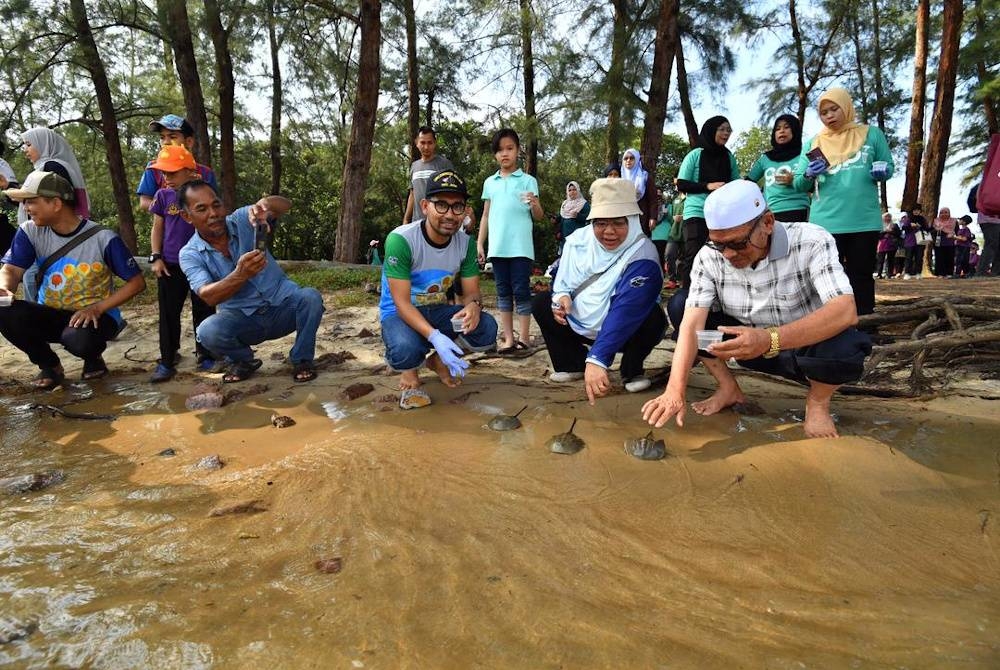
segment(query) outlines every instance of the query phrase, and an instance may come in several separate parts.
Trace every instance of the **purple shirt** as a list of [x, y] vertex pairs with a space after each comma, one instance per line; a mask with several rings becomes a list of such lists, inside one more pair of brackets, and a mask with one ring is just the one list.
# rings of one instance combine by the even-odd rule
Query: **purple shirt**
[[973, 237], [971, 231], [967, 226], [960, 222], [956, 231], [955, 232], [955, 245], [961, 247], [971, 247]]
[[161, 188], [156, 193], [149, 211], [164, 218], [163, 242], [161, 251], [164, 261], [173, 264], [179, 264], [179, 251], [193, 235], [195, 231], [192, 225], [181, 217], [176, 191], [169, 188]]

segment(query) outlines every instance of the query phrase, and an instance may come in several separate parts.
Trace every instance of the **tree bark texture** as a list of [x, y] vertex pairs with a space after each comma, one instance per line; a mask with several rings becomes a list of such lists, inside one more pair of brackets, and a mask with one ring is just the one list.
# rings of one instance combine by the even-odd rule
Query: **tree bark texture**
[[693, 112], [686, 69], [686, 63], [683, 51], [683, 40], [678, 30], [676, 42], [675, 58], [677, 73], [679, 99], [688, 139], [689, 145], [693, 148], [698, 147], [699, 137], [699, 129]]
[[534, 17], [531, 0], [519, 0], [520, 6], [520, 19], [522, 58], [525, 104], [525, 113], [527, 124], [525, 142], [525, 164], [524, 171], [537, 177], [539, 136], [536, 109], [535, 82], [533, 47]]
[[616, 164], [620, 163], [621, 147], [621, 114], [622, 104], [618, 93], [624, 85], [624, 60], [627, 47], [627, 0], [612, 0], [613, 16], [612, 49], [610, 64], [606, 80], [606, 95], [608, 108], [605, 150], [605, 159], [608, 164]]
[[648, 100], [641, 150], [644, 166], [654, 174], [662, 143], [672, 64], [674, 60], [678, 42], [678, 30], [677, 21], [679, 10], [679, 0], [669, 0], [662, 3], [658, 16], [654, 44], [654, 54]]
[[235, 124], [234, 108], [235, 100], [235, 85], [232, 59], [229, 47], [229, 32], [223, 25], [218, 0], [204, 0], [207, 28], [213, 44], [216, 63], [216, 71], [219, 101], [219, 134], [220, 140], [219, 169], [221, 196], [227, 210], [232, 211], [236, 205]]
[[70, 11], [77, 35], [78, 43], [86, 66], [94, 85], [95, 94], [101, 115], [101, 127], [119, 222], [119, 234], [125, 244], [133, 254], [137, 253], [137, 240], [131, 200], [132, 196], [128, 184], [121, 146], [112, 94], [105, 67], [98, 50], [87, 15], [84, 0], [70, 0]]
[[[419, 67], [417, 51], [416, 19], [414, 5], [414, 0], [402, 0], [405, 28], [407, 52], [408, 117], [408, 135], [411, 140], [415, 139], [420, 125], [419, 121], [420, 109], [419, 74]], [[416, 161], [420, 157], [414, 141], [411, 141], [409, 149], [411, 161]], [[428, 126], [430, 122], [428, 113]]]
[[942, 177], [948, 152], [954, 107], [955, 84], [957, 77], [960, 41], [964, 8], [962, 0], [945, 0], [942, 21], [942, 34], [938, 74], [935, 90], [935, 100], [924, 161], [920, 192], [920, 198], [929, 216], [933, 216], [938, 210]]
[[272, 99], [269, 144], [269, 155], [271, 166], [271, 194], [281, 194], [282, 166], [282, 153], [281, 148], [282, 128], [283, 92], [282, 73], [280, 63], [280, 45], [278, 41], [274, 8], [274, 0], [268, 0], [268, 27], [271, 63], [271, 77]]
[[[871, 0], [874, 39], [873, 44], [873, 60], [875, 100], [874, 101], [877, 125], [887, 137], [891, 134], [886, 130], [885, 99], [885, 93], [882, 72], [883, 65], [881, 35], [881, 11], [879, 7], [879, 0]], [[887, 184], [882, 180], [879, 184], [880, 198], [883, 209], [888, 210]]]
[[333, 260], [350, 263], [355, 261], [358, 253], [364, 204], [365, 189], [370, 168], [380, 84], [381, 2], [377, 0], [360, 0], [360, 42], [358, 66], [358, 77], [354, 110], [351, 123], [351, 130], [344, 170], [339, 220], [335, 239]]
[[[924, 113], [926, 101], [929, 12], [929, 0], [917, 0], [915, 23], [914, 73], [907, 158], [904, 187], [901, 204], [904, 211], [908, 211], [918, 204], [918, 197], [920, 186], [920, 170], [923, 158], [924, 146]], [[925, 209], [926, 214], [932, 213]]]
[[185, 0], [157, 0], [158, 10], [164, 33], [168, 38], [172, 47], [181, 90], [184, 96], [187, 121], [193, 126], [195, 133], [195, 154], [197, 159], [206, 164], [212, 164], [212, 154], [208, 131], [208, 121], [186, 5]]
[[804, 122], [805, 113], [808, 106], [808, 92], [805, 79], [805, 59], [795, 0], [789, 0], [789, 18], [792, 36], [792, 42], [795, 53], [797, 114], [800, 124]]

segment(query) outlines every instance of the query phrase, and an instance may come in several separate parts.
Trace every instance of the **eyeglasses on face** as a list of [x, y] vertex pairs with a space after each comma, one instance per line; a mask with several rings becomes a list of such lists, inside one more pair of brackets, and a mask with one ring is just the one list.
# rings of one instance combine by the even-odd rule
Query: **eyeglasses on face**
[[710, 240], [705, 243], [709, 248], [721, 253], [728, 249], [735, 251], [741, 251], [747, 248], [750, 244], [750, 240], [759, 223], [762, 219], [764, 215], [762, 214], [753, 220], [753, 224], [745, 237], [739, 240], [724, 242], [717, 242]]
[[623, 229], [628, 227], [628, 223], [627, 219], [596, 219], [591, 222], [593, 227], [598, 230], [604, 230], [610, 227], [617, 229]]
[[446, 214], [449, 210], [456, 215], [464, 214], [466, 207], [466, 202], [457, 202], [451, 203], [441, 200], [432, 200], [429, 202], [433, 203], [435, 211], [439, 214]]

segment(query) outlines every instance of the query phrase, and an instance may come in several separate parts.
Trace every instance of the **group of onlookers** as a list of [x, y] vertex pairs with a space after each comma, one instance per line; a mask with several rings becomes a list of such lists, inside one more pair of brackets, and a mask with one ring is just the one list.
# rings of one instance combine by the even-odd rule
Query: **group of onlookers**
[[973, 218], [968, 214], [958, 218], [952, 217], [950, 208], [944, 206], [930, 224], [921, 214], [919, 206], [902, 215], [898, 223], [893, 221], [890, 212], [883, 213], [883, 227], [877, 247], [876, 278], [894, 278], [913, 279], [922, 276], [923, 267], [926, 261], [928, 272], [938, 277], [951, 278], [967, 278], [980, 273], [988, 277], [991, 273], [989, 265], [983, 263], [979, 251], [980, 247], [970, 227]]

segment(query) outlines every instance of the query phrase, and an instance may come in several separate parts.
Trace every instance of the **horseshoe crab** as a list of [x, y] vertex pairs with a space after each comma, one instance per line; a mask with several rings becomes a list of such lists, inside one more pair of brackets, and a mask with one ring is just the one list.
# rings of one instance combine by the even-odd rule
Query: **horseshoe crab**
[[661, 439], [655, 441], [651, 430], [646, 436], [638, 438], [629, 438], [625, 440], [624, 445], [625, 453], [642, 460], [658, 460], [663, 459], [666, 455], [665, 442]]
[[528, 406], [523, 406], [516, 414], [512, 415], [498, 414], [489, 421], [488, 426], [491, 430], [498, 431], [506, 431], [520, 428], [522, 424], [518, 417]]
[[578, 419], [574, 418], [570, 428], [567, 432], [556, 435], [549, 440], [546, 444], [552, 453], [571, 455], [577, 453], [585, 447], [584, 441], [572, 432]]

